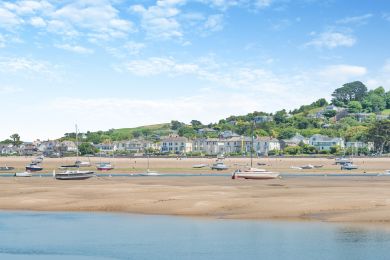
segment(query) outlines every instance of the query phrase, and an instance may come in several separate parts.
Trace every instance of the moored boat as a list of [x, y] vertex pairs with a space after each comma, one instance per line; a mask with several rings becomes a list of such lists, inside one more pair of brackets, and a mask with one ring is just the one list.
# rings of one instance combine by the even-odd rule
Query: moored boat
[[27, 171], [25, 172], [23, 172], [15, 173], [15, 177], [32, 177], [32, 173]]
[[70, 170], [65, 170], [67, 171], [56, 173], [57, 172], [53, 171], [53, 177], [58, 180], [82, 180], [90, 178], [95, 176], [95, 173], [92, 171], [88, 171]]
[[268, 171], [264, 169], [252, 168], [248, 168], [250, 169], [242, 170], [244, 171], [238, 170], [234, 171], [232, 175], [232, 179], [236, 179], [240, 178], [247, 179], [255, 179], [262, 180], [271, 179], [275, 179], [280, 177], [280, 174], [275, 172]]
[[211, 168], [213, 170], [215, 170], [220, 171], [229, 169], [230, 168], [221, 161], [218, 161], [212, 165]]
[[40, 171], [44, 169], [38, 164], [32, 163], [30, 164], [25, 167], [26, 171], [34, 172], [35, 171]]
[[112, 164], [107, 162], [105, 163], [99, 163], [97, 166], [97, 170], [102, 171], [108, 171], [113, 169], [115, 168], [111, 165]]
[[1, 167], [0, 166], [0, 171], [10, 171], [15, 169], [15, 167], [10, 167], [6, 165]]
[[358, 169], [358, 166], [351, 163], [346, 163], [341, 165], [341, 170], [353, 170]]
[[196, 164], [191, 167], [193, 168], [203, 168], [209, 166], [206, 164]]

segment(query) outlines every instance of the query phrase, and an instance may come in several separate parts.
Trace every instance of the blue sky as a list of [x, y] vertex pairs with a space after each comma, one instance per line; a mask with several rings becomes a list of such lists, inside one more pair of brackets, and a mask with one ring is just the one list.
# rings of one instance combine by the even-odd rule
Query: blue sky
[[28, 0], [12, 1], [2, 0], [0, 4], [0, 75], [1, 117], [0, 140], [16, 132], [26, 140], [55, 138], [73, 130], [76, 122], [82, 131], [135, 126], [179, 120], [186, 122], [197, 119], [205, 123], [214, 122], [224, 117], [256, 111], [272, 112], [283, 108], [292, 109], [322, 97], [328, 98], [334, 89], [349, 81], [361, 80], [370, 88], [381, 86], [390, 89], [390, 2], [385, 0], [338, 1], [334, 0], [160, 0], [129, 1], [123, 0], [48, 0], [36, 1]]

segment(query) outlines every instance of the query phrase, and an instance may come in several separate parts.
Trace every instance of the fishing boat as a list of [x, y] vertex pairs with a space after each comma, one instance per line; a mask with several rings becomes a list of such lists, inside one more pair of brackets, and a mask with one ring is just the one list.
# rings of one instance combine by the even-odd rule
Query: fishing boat
[[0, 166], [0, 171], [10, 171], [15, 169], [15, 167], [10, 167], [6, 165], [1, 167]]
[[275, 172], [268, 171], [264, 169], [252, 168], [252, 167], [242, 171], [238, 169], [239, 170], [234, 171], [232, 175], [232, 179], [236, 179], [240, 178], [247, 179], [255, 179], [262, 180], [271, 179], [275, 179], [280, 177], [280, 174]]
[[95, 176], [95, 174], [93, 171], [89, 171], [71, 170], [65, 170], [67, 171], [56, 173], [57, 172], [53, 171], [53, 177], [58, 180], [81, 180], [88, 179]]
[[15, 173], [15, 177], [32, 177], [32, 173], [27, 171], [25, 172], [23, 172]]
[[99, 163], [97, 166], [97, 170], [102, 171], [108, 171], [114, 169], [114, 167], [110, 164], [112, 163], [106, 162], [101, 162], [103, 163]]
[[44, 169], [40, 166], [41, 165], [34, 163], [32, 163], [30, 164], [25, 167], [26, 171], [34, 172], [36, 171], [40, 171]]
[[228, 170], [229, 168], [228, 166], [223, 163], [224, 162], [220, 160], [218, 161], [211, 166], [211, 169], [214, 170], [220, 171], [224, 170]]
[[358, 166], [351, 163], [346, 163], [341, 165], [341, 170], [353, 170], [358, 169]]

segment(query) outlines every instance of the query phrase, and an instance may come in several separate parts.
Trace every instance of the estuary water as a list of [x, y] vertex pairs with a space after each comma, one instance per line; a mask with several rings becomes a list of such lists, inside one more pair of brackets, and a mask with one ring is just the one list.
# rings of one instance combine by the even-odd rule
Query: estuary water
[[94, 213], [68, 213], [14, 212], [2, 211], [0, 215], [0, 259], [137, 259], [281, 259], [390, 259], [390, 230], [380, 226], [373, 227], [350, 225], [332, 224], [317, 222], [259, 221], [227, 220], [162, 216]]

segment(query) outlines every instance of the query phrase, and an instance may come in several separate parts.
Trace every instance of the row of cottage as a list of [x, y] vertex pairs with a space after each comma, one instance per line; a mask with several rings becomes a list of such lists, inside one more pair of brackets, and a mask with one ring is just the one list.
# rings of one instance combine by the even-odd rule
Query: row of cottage
[[[203, 138], [192, 140], [183, 137], [173, 136], [163, 138], [159, 143], [143, 140], [134, 140], [115, 142], [108, 144], [98, 144], [94, 146], [102, 153], [108, 153], [124, 151], [134, 153], [145, 153], [146, 151], [157, 152], [168, 154], [170, 153], [183, 154], [192, 152], [212, 155], [219, 154], [232, 154], [236, 153], [250, 152], [252, 145], [252, 139], [249, 137], [235, 135], [228, 138]], [[342, 148], [347, 148], [351, 147], [355, 149], [362, 148], [366, 148], [373, 151], [373, 143], [353, 142], [346, 142], [341, 138], [333, 138], [317, 134], [307, 139], [301, 135], [297, 134], [289, 140], [280, 140], [269, 137], [258, 137], [253, 140], [253, 149], [260, 155], [268, 155], [269, 152], [275, 150], [281, 150], [288, 146], [296, 146], [304, 143], [315, 147], [318, 151], [329, 150], [334, 146], [338, 146]], [[10, 154], [31, 155], [37, 153], [42, 153], [46, 155], [73, 153], [77, 152], [77, 147], [75, 143], [71, 141], [57, 142], [59, 141], [37, 141], [30, 143], [25, 143], [18, 147], [14, 147], [11, 145], [0, 145], [0, 154]]]

